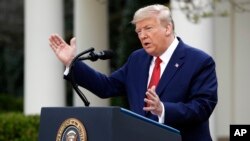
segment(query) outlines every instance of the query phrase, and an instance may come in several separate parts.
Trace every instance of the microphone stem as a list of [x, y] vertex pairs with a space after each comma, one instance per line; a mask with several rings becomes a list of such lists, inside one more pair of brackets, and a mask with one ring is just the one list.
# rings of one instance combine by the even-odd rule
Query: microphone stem
[[71, 84], [74, 89], [78, 95], [84, 103], [86, 107], [88, 107], [90, 103], [84, 95], [80, 90], [78, 87], [79, 86], [75, 83], [72, 83], [72, 80], [71, 83]]
[[80, 58], [80, 60], [86, 60], [79, 57], [89, 52], [93, 52], [94, 50], [94, 48], [90, 48], [80, 53], [75, 57], [74, 58], [69, 66], [69, 72], [70, 78], [69, 76], [71, 84], [73, 88], [79, 96], [84, 103], [86, 107], [88, 107], [90, 103], [85, 96], [80, 90], [78, 87], [77, 83], [75, 82], [75, 78], [73, 73], [72, 72], [72, 68], [74, 67], [74, 63]]

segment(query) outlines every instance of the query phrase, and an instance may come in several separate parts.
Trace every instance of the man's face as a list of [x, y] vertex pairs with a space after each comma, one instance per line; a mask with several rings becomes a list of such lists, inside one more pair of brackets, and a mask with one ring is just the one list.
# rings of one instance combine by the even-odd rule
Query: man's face
[[168, 46], [167, 39], [169, 35], [169, 33], [168, 29], [161, 24], [159, 18], [158, 20], [155, 16], [151, 18], [142, 19], [144, 20], [139, 21], [135, 24], [136, 28], [135, 30], [141, 43], [143, 47], [147, 53], [153, 56], [159, 56], [166, 50]]

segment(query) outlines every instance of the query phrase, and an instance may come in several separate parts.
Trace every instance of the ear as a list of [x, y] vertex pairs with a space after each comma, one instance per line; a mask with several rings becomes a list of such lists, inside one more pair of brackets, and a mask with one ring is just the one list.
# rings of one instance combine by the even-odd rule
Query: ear
[[169, 22], [166, 26], [165, 31], [165, 35], [168, 36], [172, 33], [172, 24], [170, 23]]

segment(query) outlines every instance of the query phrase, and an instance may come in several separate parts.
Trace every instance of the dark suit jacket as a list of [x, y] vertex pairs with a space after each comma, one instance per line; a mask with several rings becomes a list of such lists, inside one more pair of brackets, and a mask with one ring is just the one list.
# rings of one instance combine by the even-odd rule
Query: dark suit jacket
[[[209, 124], [208, 120], [216, 105], [217, 101], [217, 81], [215, 69], [215, 63], [210, 56], [200, 50], [196, 49], [184, 44], [182, 40], [178, 37], [179, 43], [170, 60], [161, 78], [156, 91], [165, 107], [165, 120], [164, 124], [168, 125], [180, 130], [183, 141], [210, 141], [211, 139], [209, 129]], [[138, 114], [145, 116], [154, 120], [158, 120], [157, 117], [148, 112], [148, 113], [143, 111], [145, 93], [147, 89], [148, 74], [150, 63], [152, 59], [143, 49], [139, 49], [131, 54], [126, 63], [121, 68], [114, 72], [109, 77], [92, 69], [82, 62], [77, 62], [72, 70], [72, 72], [76, 78], [76, 82], [81, 86], [91, 91], [101, 98], [105, 98], [117, 96], [125, 93], [129, 102], [130, 110]]]

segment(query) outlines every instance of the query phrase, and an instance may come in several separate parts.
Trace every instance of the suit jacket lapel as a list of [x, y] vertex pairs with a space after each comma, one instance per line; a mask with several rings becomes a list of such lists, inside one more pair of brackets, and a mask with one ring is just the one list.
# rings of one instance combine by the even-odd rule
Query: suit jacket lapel
[[183, 43], [180, 41], [179, 45], [177, 47], [172, 56], [163, 73], [157, 88], [156, 91], [159, 96], [161, 95], [164, 89], [165, 88], [167, 87], [169, 83], [172, 79], [176, 73], [181, 67], [183, 65], [184, 61], [183, 59], [185, 54], [184, 55], [183, 46], [182, 48]]

